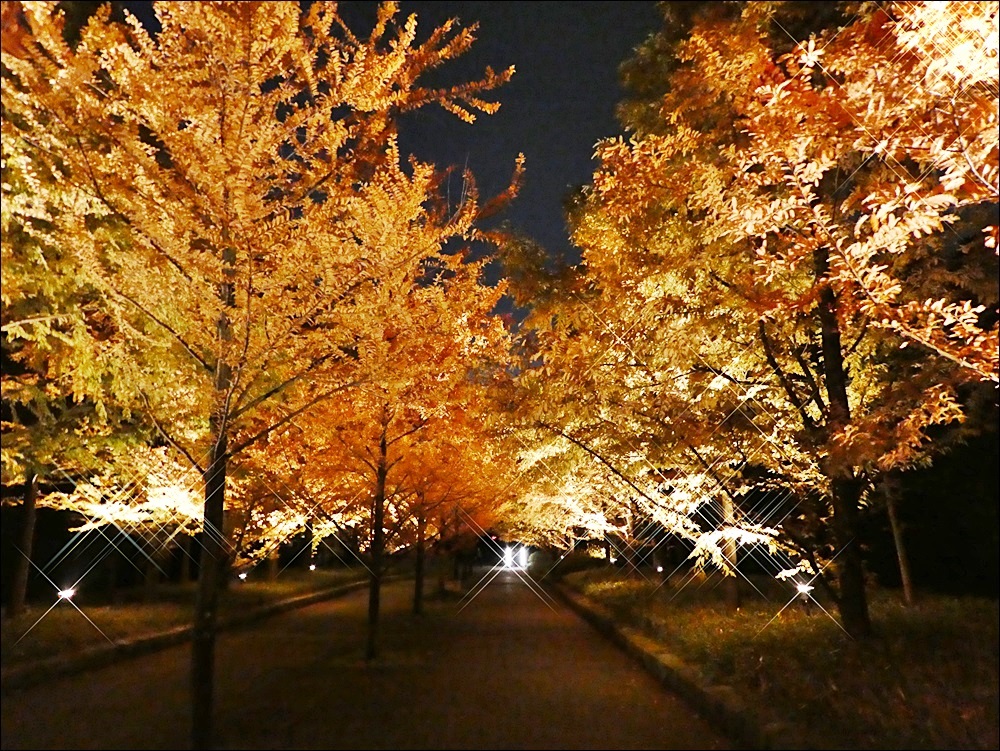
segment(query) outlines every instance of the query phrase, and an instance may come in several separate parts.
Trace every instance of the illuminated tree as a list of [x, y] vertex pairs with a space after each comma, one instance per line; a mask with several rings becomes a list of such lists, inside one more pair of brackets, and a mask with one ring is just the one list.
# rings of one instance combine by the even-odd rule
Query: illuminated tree
[[[863, 493], [884, 471], [924, 464], [932, 453], [928, 428], [962, 420], [967, 377], [996, 379], [996, 254], [980, 239], [996, 205], [980, 177], [996, 175], [995, 127], [997, 100], [952, 88], [955, 117], [944, 117], [928, 103], [941, 99], [926, 74], [932, 62], [906, 34], [928, 20], [906, 5], [862, 13], [843, 30], [834, 27], [789, 49], [776, 44], [789, 3], [711, 5], [693, 14], [691, 32], [676, 49], [654, 107], [631, 106], [637, 122], [632, 139], [613, 139], [599, 145], [600, 170], [571, 213], [574, 240], [584, 252], [583, 269], [561, 305], [535, 316], [542, 361], [536, 375], [553, 432], [584, 447], [634, 484], [638, 497], [660, 500], [635, 480], [640, 476], [661, 478], [664, 501], [679, 500], [677, 476], [720, 509], [719, 526], [701, 539], [694, 553], [730, 569], [736, 540], [792, 555], [795, 567], [829, 585], [849, 633], [864, 637], [870, 630], [858, 533]], [[884, 99], [913, 122], [889, 146], [875, 137], [879, 109], [868, 104]], [[997, 16], [992, 3], [965, 14], [963, 37], [981, 51]], [[969, 75], [978, 82], [987, 68], [973, 58]], [[954, 149], [964, 123], [967, 149]], [[933, 148], [915, 133], [933, 134]], [[836, 587], [822, 574], [836, 571]]]
[[[510, 78], [511, 70], [448, 88], [427, 88], [420, 83], [423, 74], [468, 50], [475, 31], [446, 23], [418, 45], [415, 16], [397, 22], [397, 4], [384, 3], [370, 37], [360, 40], [343, 25], [333, 3], [314, 2], [304, 14], [297, 3], [177, 3], [154, 4], [162, 30], [152, 38], [133, 17], [115, 24], [106, 5], [84, 26], [75, 52], [61, 39], [61, 15], [54, 3], [22, 4], [24, 35], [17, 50], [4, 49], [3, 109], [18, 137], [61, 190], [46, 196], [55, 205], [60, 246], [73, 253], [81, 278], [94, 286], [121, 339], [119, 356], [161, 437], [191, 462], [204, 476], [204, 538], [192, 653], [193, 745], [211, 744], [212, 678], [217, 590], [227, 564], [222, 524], [228, 459], [333, 395], [361, 382], [355, 353], [381, 336], [379, 279], [419, 265], [429, 250], [469, 229], [470, 214], [432, 215], [425, 203], [436, 187], [436, 172], [426, 165], [404, 164], [395, 146], [396, 122], [402, 113], [435, 103], [467, 121], [498, 106], [481, 97]], [[97, 205], [101, 211], [74, 211], [81, 202]]]
[[512, 483], [509, 474], [511, 463], [493, 423], [495, 416], [487, 415], [489, 402], [483, 399], [482, 385], [468, 382], [462, 389], [466, 394], [458, 394], [447, 420], [428, 425], [420, 440], [408, 451], [400, 470], [409, 493], [405, 500], [406, 512], [410, 522], [409, 543], [414, 555], [414, 580], [413, 613], [422, 614], [428, 554], [436, 558], [443, 583], [444, 551], [452, 546], [464, 529], [472, 529], [477, 538], [489, 528], [510, 492]]
[[[22, 525], [6, 614], [13, 617], [25, 607], [37, 497], [57, 485], [65, 486], [100, 468], [100, 464], [143, 437], [138, 422], [129, 413], [130, 396], [127, 381], [117, 376], [115, 326], [102, 310], [96, 289], [79, 278], [72, 254], [60, 247], [58, 233], [52, 229], [59, 210], [44, 194], [64, 189], [46, 176], [46, 170], [16, 136], [14, 125], [5, 114], [2, 124], [3, 185], [0, 206], [0, 251], [3, 266], [0, 353], [2, 360], [2, 450], [0, 466], [4, 488], [23, 484]], [[8, 33], [7, 26], [13, 4], [4, 5], [4, 51], [16, 46], [17, 35]], [[85, 213], [92, 212], [96, 206], [79, 203], [74, 210]]]
[[[502, 286], [488, 287], [480, 283], [484, 261], [464, 262], [461, 254], [428, 256], [422, 275], [416, 277], [406, 268], [381, 275], [377, 289], [377, 308], [382, 311], [381, 336], [362, 342], [356, 351], [361, 383], [352, 391], [327, 402], [299, 420], [308, 459], [306, 470], [317, 485], [328, 481], [335, 490], [336, 513], [345, 502], [364, 507], [368, 531], [366, 549], [370, 575], [367, 660], [376, 657], [381, 582], [385, 571], [387, 550], [405, 543], [404, 530], [414, 522], [410, 497], [426, 491], [420, 468], [413, 464], [411, 455], [435, 433], [449, 430], [462, 403], [475, 403], [474, 385], [481, 369], [493, 365], [506, 354], [507, 333], [500, 319], [492, 313], [503, 292]], [[413, 243], [406, 236], [386, 240]]]

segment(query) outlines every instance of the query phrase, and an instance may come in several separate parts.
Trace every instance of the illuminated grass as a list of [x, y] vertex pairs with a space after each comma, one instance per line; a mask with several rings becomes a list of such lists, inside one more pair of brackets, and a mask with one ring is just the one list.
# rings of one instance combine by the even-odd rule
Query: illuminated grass
[[924, 596], [913, 609], [904, 607], [895, 592], [873, 591], [870, 611], [878, 636], [867, 643], [855, 642], [817, 608], [807, 613], [797, 601], [774, 617], [791, 596], [776, 583], [761, 587], [772, 600], [743, 592], [743, 603], [738, 613], [725, 606], [718, 580], [696, 581], [672, 590], [608, 569], [569, 575], [567, 582], [609, 609], [621, 623], [637, 626], [701, 672], [709, 683], [733, 686], [759, 714], [762, 723], [782, 722], [802, 731], [801, 741], [806, 748], [943, 748], [998, 748], [998, 602], [979, 599]]
[[[156, 587], [142, 600], [143, 593], [137, 591], [129, 593], [135, 601], [112, 605], [87, 605], [85, 592], [73, 600], [83, 614], [70, 604], [61, 602], [46, 614], [47, 607], [33, 606], [20, 616], [5, 620], [0, 635], [0, 652], [4, 667], [26, 661], [50, 657], [60, 653], [77, 653], [85, 649], [116, 641], [190, 624], [193, 612], [195, 589], [192, 583], [187, 585], [167, 584]], [[220, 616], [240, 613], [300, 595], [322, 590], [362, 578], [365, 572], [347, 569], [333, 571], [289, 572], [272, 581], [250, 579], [244, 582], [235, 582], [222, 594]]]

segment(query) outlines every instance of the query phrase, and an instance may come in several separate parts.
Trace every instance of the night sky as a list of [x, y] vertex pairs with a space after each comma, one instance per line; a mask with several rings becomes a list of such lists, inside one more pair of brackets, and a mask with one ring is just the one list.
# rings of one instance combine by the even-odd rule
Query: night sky
[[[572, 254], [563, 219], [562, 200], [571, 189], [590, 182], [595, 164], [592, 159], [596, 141], [620, 132], [613, 112], [623, 93], [618, 84], [617, 66], [661, 23], [655, 2], [402, 2], [402, 12], [415, 12], [425, 34], [451, 16], [465, 23], [479, 22], [478, 40], [469, 53], [441, 71], [453, 76], [452, 83], [479, 75], [488, 64], [498, 71], [512, 64], [517, 69], [511, 82], [496, 92], [502, 109], [495, 115], [480, 117], [475, 125], [468, 126], [437, 107], [422, 111], [411, 125], [416, 135], [407, 145], [417, 154], [445, 164], [469, 164], [485, 196], [505, 188], [518, 152], [526, 154], [525, 187], [506, 215], [516, 228], [535, 238], [553, 254]], [[373, 6], [373, 3], [345, 3], [345, 16], [350, 6]]]
[[[441, 81], [450, 85], [479, 77], [488, 65], [499, 71], [513, 64], [517, 70], [511, 82], [494, 93], [502, 108], [495, 116], [481, 115], [473, 126], [464, 123], [438, 107], [426, 108], [404, 122], [403, 148], [420, 158], [444, 165], [468, 165], [475, 175], [483, 198], [504, 189], [509, 181], [518, 152], [526, 154], [526, 180], [517, 201], [501, 217], [557, 255], [577, 258], [568, 241], [561, 204], [568, 191], [590, 181], [594, 166], [592, 155], [597, 141], [620, 132], [613, 112], [623, 93], [618, 84], [617, 66], [661, 23], [655, 2], [403, 2], [400, 14], [417, 14], [419, 42], [425, 40], [432, 30], [450, 17], [457, 17], [463, 27], [479, 22], [477, 41], [467, 54], [439, 69]], [[360, 35], [371, 31], [378, 2], [341, 2], [340, 11], [351, 29]], [[152, 32], [158, 28], [150, 3], [123, 2]], [[462, 186], [456, 176], [452, 185], [457, 194]]]

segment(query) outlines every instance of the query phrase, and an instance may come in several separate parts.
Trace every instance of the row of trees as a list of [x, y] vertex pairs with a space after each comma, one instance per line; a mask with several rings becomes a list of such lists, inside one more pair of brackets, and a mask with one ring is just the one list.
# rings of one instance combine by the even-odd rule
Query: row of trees
[[[397, 134], [408, 113], [435, 104], [468, 121], [497, 109], [490, 97], [512, 70], [442, 89], [424, 85], [425, 75], [469, 49], [475, 32], [446, 23], [419, 43], [416, 20], [383, 3], [367, 37], [346, 28], [332, 3], [156, 3], [159, 33], [104, 9], [71, 31], [54, 3], [3, 4], [3, 483], [24, 482], [30, 507], [38, 477], [63, 472], [75, 491], [46, 497], [83, 513], [91, 523], [198, 533], [202, 544], [192, 666], [193, 744], [210, 746], [215, 615], [219, 589], [231, 566], [256, 561], [304, 529], [317, 539], [361, 529], [370, 572], [368, 656], [375, 656], [380, 585], [388, 552], [405, 544], [416, 551], [418, 611], [425, 547], [468, 526], [502, 523], [511, 538], [566, 549], [582, 537], [681, 538], [699, 561], [735, 574], [740, 549], [766, 550], [786, 571], [829, 588], [849, 634], [871, 633], [859, 536], [860, 517], [894, 478], [982, 427], [975, 418], [996, 409], [997, 341], [997, 3], [907, 4], [667, 3], [664, 24], [622, 69], [631, 96], [619, 110], [628, 137], [599, 143], [594, 181], [569, 202], [569, 228], [583, 263], [554, 273], [531, 240], [486, 233], [483, 222], [516, 191], [521, 164], [506, 195], [481, 202], [470, 174], [457, 206], [439, 189], [448, 174], [399, 151]], [[482, 284], [482, 265], [463, 250], [484, 239], [500, 246], [516, 302], [530, 311], [516, 341], [494, 312], [507, 287]]]
[[[534, 491], [547, 509], [535, 529], [542, 536], [561, 526], [629, 536], [651, 524], [687, 541], [697, 559], [735, 574], [739, 550], [766, 550], [789, 575], [824, 587], [836, 601], [844, 627], [855, 638], [871, 633], [861, 543], [861, 518], [905, 470], [925, 465], [939, 452], [995, 422], [998, 371], [997, 306], [998, 114], [997, 3], [754, 3], [663, 3], [665, 23], [621, 70], [631, 96], [619, 108], [627, 135], [598, 144], [595, 178], [569, 204], [570, 232], [584, 259], [578, 267], [535, 277], [523, 290], [536, 299], [524, 335], [525, 360], [517, 418], [530, 438], [521, 459], [537, 479]], [[531, 249], [522, 242], [510, 255], [530, 265]], [[531, 529], [533, 508], [521, 525]]]
[[422, 107], [439, 106], [468, 122], [497, 108], [489, 95], [512, 76], [512, 69], [440, 89], [424, 85], [425, 74], [469, 50], [476, 30], [447, 23], [418, 42], [416, 17], [401, 18], [396, 2], [381, 4], [370, 35], [358, 36], [343, 23], [334, 3], [156, 3], [160, 31], [152, 35], [128, 12], [118, 21], [107, 4], [74, 30], [56, 3], [3, 3], [3, 208], [4, 482], [58, 472], [73, 483], [72, 491], [47, 495], [48, 504], [74, 509], [93, 525], [112, 524], [168, 543], [177, 534], [198, 533], [201, 547], [191, 666], [193, 745], [211, 746], [215, 625], [219, 593], [230, 569], [309, 527], [316, 539], [361, 526], [370, 575], [368, 657], [375, 657], [380, 587], [386, 552], [478, 526], [503, 490], [493, 422], [482, 408], [483, 395], [505, 371], [509, 332], [493, 311], [504, 289], [483, 284], [483, 261], [470, 260], [469, 243], [490, 239], [479, 228], [517, 189], [520, 161], [507, 194], [481, 202], [470, 174], [457, 206], [440, 189], [447, 172], [398, 151], [400, 119]]

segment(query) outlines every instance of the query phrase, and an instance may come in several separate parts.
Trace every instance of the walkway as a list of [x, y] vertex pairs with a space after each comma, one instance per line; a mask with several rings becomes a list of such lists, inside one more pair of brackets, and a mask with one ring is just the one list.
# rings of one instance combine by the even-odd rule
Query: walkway
[[[379, 658], [368, 666], [362, 659], [366, 594], [360, 592], [275, 616], [250, 627], [221, 634], [218, 648], [216, 729], [220, 749], [627, 749], [727, 749], [734, 745], [564, 605], [534, 591], [516, 572], [504, 571], [472, 598], [433, 603], [422, 618], [410, 615], [411, 582], [396, 582], [384, 588]], [[188, 646], [184, 644], [87, 673], [61, 678], [5, 696], [2, 705], [2, 749], [179, 749], [188, 747]]]

